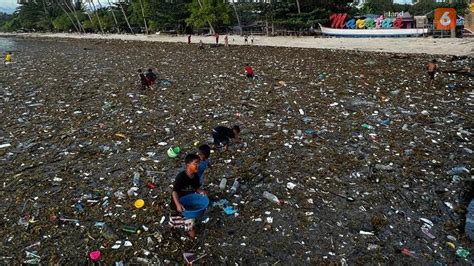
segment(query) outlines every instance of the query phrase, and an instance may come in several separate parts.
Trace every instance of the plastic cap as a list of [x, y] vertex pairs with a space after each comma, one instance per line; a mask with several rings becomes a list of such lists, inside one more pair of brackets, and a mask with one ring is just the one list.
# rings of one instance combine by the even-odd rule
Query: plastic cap
[[144, 200], [140, 199], [139, 199], [135, 201], [134, 206], [139, 209], [143, 207], [145, 203]]
[[90, 252], [89, 256], [92, 261], [96, 261], [100, 260], [101, 256], [101, 252], [99, 250], [95, 250], [95, 251]]

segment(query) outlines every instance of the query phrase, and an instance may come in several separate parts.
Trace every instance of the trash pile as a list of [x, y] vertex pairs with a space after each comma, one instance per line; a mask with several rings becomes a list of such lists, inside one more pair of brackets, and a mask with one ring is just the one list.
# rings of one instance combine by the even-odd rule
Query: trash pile
[[[463, 216], [457, 211], [466, 182], [472, 179], [474, 96], [473, 58], [436, 57], [441, 70], [433, 86], [429, 86], [425, 66], [434, 57], [426, 55], [401, 55], [352, 51], [257, 47], [223, 47], [198, 49], [197, 45], [129, 42], [36, 40], [18, 39], [13, 64], [0, 68], [0, 154], [1, 197], [0, 262], [25, 264], [77, 262], [100, 262], [117, 265], [129, 263], [181, 263], [185, 262], [257, 264], [296, 263], [351, 263], [396, 262], [422, 264], [473, 263], [473, 244], [464, 233]], [[231, 145], [228, 152], [216, 151], [211, 154], [212, 170], [206, 174], [206, 187], [212, 205], [197, 224], [198, 236], [194, 241], [168, 227], [171, 187], [175, 176], [183, 167], [184, 154], [196, 151], [200, 144], [212, 142], [211, 131], [215, 126], [240, 124], [243, 143]], [[152, 67], [160, 80], [152, 90], [140, 90], [136, 69]], [[247, 62], [255, 69], [256, 79], [245, 79], [244, 67]]]

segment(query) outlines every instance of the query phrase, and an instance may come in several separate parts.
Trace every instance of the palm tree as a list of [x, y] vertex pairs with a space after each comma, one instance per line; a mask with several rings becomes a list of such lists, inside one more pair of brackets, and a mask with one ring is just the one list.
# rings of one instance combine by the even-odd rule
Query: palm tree
[[103, 29], [102, 24], [95, 5], [93, 0], [87, 0], [89, 1], [89, 5], [93, 4], [92, 5], [93, 11], [94, 11], [98, 21], [100, 29], [103, 35], [105, 33]]
[[130, 24], [126, 14], [123, 8], [121, 1], [118, 1], [118, 3], [123, 14], [127, 24], [132, 34], [134, 34], [134, 32]]
[[[110, 2], [110, 0], [107, 0], [109, 7], [110, 11], [112, 14], [116, 27], [118, 32], [120, 32], [120, 28], [114, 12], [114, 11]], [[100, 1], [98, 1], [98, 2], [100, 6]]]
[[[210, 21], [208, 19], [207, 21], [208, 23], [210, 28], [211, 34], [215, 34], [215, 31]], [[201, 0], [197, 0], [197, 2], [198, 2], [201, 9], [202, 9], [203, 6]]]
[[236, 4], [232, 2], [231, 5], [232, 5], [235, 12], [236, 17], [238, 22], [240, 33], [241, 36], [242, 34], [242, 30], [240, 18], [239, 13], [238, 15], [237, 9], [235, 5]]
[[145, 34], [148, 35], [148, 29], [146, 20], [145, 15], [143, 1], [141, 0], [139, 0], [140, 2], [142, 14], [144, 22], [145, 30]]
[[[81, 30], [85, 33], [86, 33], [86, 32], [79, 19], [77, 15], [77, 14], [74, 3], [72, 3], [72, 8], [68, 5], [67, 1], [64, 1], [64, 3], [71, 13], [72, 13], [76, 20], [79, 28]], [[81, 31], [78, 32], [81, 33]]]
[[81, 32], [77, 25], [76, 25], [74, 21], [67, 11], [65, 9], [63, 5], [61, 4], [63, 3], [58, 2], [57, 4], [60, 8], [67, 16], [73, 25], [76, 30], [76, 31], [80, 33]]

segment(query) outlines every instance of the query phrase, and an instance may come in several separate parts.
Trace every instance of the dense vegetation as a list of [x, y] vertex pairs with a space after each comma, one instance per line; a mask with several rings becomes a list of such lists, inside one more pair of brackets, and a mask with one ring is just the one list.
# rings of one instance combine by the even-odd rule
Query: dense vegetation
[[221, 0], [134, 0], [124, 1], [113, 4], [108, 0], [93, 1], [86, 4], [72, 4], [68, 1], [62, 0], [36, 0], [19, 6], [13, 15], [0, 14], [0, 31], [65, 31], [88, 32], [129, 32], [129, 33], [166, 31], [179, 33], [225, 31], [241, 32], [258, 31], [275, 34], [278, 30], [303, 31], [317, 27], [318, 23], [327, 23], [328, 18], [331, 13], [343, 12], [351, 15], [366, 14], [381, 14], [385, 11], [408, 11], [416, 16], [426, 14], [438, 7], [452, 6], [458, 9], [458, 13], [464, 13], [468, 7], [468, 0], [455, 1], [455, 4], [436, 3], [432, 0], [422, 0], [414, 5], [403, 5], [393, 4], [392, 0], [369, 0], [360, 10], [353, 6], [352, 1], [344, 0], [271, 0], [266, 3], [254, 3], [250, 1], [240, 1], [240, 3], [231, 3]]

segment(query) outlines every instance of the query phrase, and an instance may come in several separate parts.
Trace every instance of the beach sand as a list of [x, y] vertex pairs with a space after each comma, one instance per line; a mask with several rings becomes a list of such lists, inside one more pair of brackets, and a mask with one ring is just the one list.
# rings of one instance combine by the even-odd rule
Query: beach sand
[[[261, 46], [289, 47], [306, 48], [333, 49], [400, 53], [418, 53], [434, 55], [441, 55], [474, 56], [474, 38], [413, 38], [325, 38], [303, 37], [277, 37], [255, 36], [254, 46]], [[146, 36], [141, 34], [133, 35], [128, 35], [110, 34], [106, 35], [94, 34], [78, 34], [56, 33], [52, 34], [42, 33], [26, 33], [18, 34], [0, 33], [1, 36], [40, 37], [61, 38], [117, 40], [187, 43], [187, 36], [177, 36], [161, 35], [155, 34]], [[192, 42], [197, 43], [201, 40], [205, 43], [215, 43], [215, 38], [211, 36], [192, 36]], [[243, 37], [234, 35], [229, 36], [229, 45], [245, 45]], [[224, 35], [220, 35], [220, 43], [224, 44]]]

